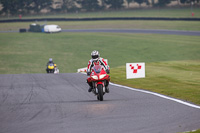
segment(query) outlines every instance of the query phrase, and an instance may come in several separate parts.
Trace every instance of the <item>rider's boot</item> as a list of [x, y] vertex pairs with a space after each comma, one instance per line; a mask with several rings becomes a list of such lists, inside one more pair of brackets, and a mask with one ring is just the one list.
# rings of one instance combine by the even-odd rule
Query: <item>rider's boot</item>
[[91, 92], [92, 91], [92, 87], [90, 85], [88, 91], [89, 92]]
[[107, 85], [105, 88], [106, 93], [109, 93], [109, 87]]
[[105, 90], [106, 93], [109, 93], [109, 86], [108, 88], [109, 84], [109, 81], [106, 81]]
[[88, 79], [87, 82], [89, 86], [88, 92], [91, 92], [92, 90], [92, 82], [88, 82]]

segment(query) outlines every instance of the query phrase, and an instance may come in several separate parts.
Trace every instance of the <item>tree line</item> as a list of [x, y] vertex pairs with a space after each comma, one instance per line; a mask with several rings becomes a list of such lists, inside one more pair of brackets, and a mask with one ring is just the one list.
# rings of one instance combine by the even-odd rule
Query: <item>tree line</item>
[[[8, 15], [25, 14], [34, 13], [36, 14], [40, 13], [43, 9], [45, 9], [52, 12], [66, 12], [95, 11], [103, 10], [108, 9], [116, 10], [124, 8], [125, 2], [128, 8], [131, 3], [136, 3], [140, 5], [145, 4], [150, 7], [163, 7], [169, 4], [173, 1], [177, 1], [180, 4], [186, 4], [194, 2], [195, 3], [199, 3], [200, 0], [60, 0], [60, 2], [52, 0], [0, 0], [0, 3], [2, 7], [0, 14], [10, 14]], [[53, 5], [57, 5], [59, 7], [54, 7]]]

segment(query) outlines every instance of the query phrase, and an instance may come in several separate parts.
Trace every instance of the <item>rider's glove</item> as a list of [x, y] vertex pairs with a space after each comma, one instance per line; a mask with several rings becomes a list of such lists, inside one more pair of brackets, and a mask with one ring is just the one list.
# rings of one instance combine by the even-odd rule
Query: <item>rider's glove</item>
[[110, 74], [110, 73], [109, 69], [106, 69], [106, 73], [109, 74]]
[[91, 73], [92, 72], [87, 72], [87, 76], [89, 76]]

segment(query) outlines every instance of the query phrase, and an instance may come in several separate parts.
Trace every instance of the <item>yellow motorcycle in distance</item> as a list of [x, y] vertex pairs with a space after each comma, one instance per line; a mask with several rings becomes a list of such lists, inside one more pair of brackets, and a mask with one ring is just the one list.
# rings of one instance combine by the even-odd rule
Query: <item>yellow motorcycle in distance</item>
[[47, 69], [46, 68], [47, 73], [54, 73], [55, 69], [53, 68], [55, 68], [53, 63], [49, 63], [51, 64], [48, 64]]

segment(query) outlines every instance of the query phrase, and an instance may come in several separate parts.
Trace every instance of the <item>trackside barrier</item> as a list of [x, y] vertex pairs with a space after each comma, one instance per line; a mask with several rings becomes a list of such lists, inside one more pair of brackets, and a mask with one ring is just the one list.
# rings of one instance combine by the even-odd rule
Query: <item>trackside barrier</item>
[[156, 20], [173, 21], [200, 21], [200, 18], [173, 18], [157, 17], [106, 17], [104, 18], [42, 18], [26, 19], [10, 19], [0, 20], [0, 23], [15, 22], [26, 22], [43, 21], [101, 21], [106, 20], [104, 21], [109, 20]]
[[81, 68], [77, 69], [77, 73], [86, 73], [87, 71], [87, 67], [83, 68]]

